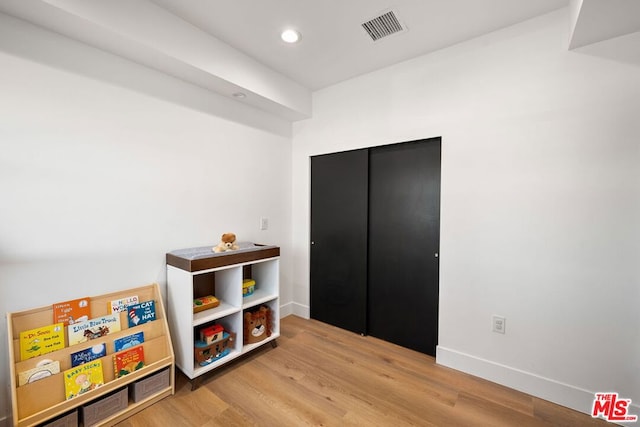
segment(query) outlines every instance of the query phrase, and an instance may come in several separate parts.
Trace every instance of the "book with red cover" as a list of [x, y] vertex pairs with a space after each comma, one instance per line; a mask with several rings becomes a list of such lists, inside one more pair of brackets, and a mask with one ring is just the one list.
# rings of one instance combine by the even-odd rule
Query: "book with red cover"
[[143, 346], [141, 345], [113, 354], [114, 368], [114, 374], [116, 379], [140, 369], [144, 366], [144, 353]]

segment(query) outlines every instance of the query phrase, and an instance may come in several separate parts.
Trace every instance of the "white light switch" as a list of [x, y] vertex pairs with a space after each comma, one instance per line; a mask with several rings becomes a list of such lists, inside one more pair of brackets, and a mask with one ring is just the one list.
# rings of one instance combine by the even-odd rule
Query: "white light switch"
[[268, 218], [266, 217], [261, 217], [260, 220], [260, 230], [267, 230], [268, 228]]

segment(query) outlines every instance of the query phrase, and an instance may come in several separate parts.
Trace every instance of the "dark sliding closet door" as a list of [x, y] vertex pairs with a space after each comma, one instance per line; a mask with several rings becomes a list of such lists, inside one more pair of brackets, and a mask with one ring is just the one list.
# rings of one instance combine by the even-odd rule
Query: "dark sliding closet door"
[[358, 333], [366, 333], [367, 239], [368, 150], [352, 151], [311, 157], [311, 233], [310, 282], [311, 318]]
[[439, 248], [440, 196], [440, 138], [373, 148], [370, 152], [369, 175], [369, 236], [368, 283], [368, 334], [434, 356], [438, 330]]

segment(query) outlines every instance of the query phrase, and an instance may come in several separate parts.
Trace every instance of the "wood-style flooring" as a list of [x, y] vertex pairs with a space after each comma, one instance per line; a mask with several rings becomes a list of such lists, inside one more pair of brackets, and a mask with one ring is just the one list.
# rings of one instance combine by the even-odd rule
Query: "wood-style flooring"
[[276, 349], [268, 344], [250, 354], [207, 375], [197, 389], [192, 392], [190, 384], [182, 373], [177, 374], [175, 395], [165, 399], [119, 424], [124, 427], [153, 426], [405, 426], [572, 426], [607, 425], [603, 421], [502, 386], [436, 364], [432, 357], [370, 337], [365, 337], [312, 320], [289, 316], [281, 321], [281, 333]]

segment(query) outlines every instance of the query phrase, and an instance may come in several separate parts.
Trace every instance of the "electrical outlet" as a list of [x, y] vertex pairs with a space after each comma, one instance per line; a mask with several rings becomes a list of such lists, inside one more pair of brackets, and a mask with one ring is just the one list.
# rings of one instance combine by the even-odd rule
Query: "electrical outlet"
[[505, 317], [496, 315], [493, 315], [492, 320], [493, 332], [504, 334], [505, 334], [506, 326], [506, 321]]
[[267, 230], [268, 228], [268, 218], [266, 217], [261, 217], [260, 220], [260, 230]]

